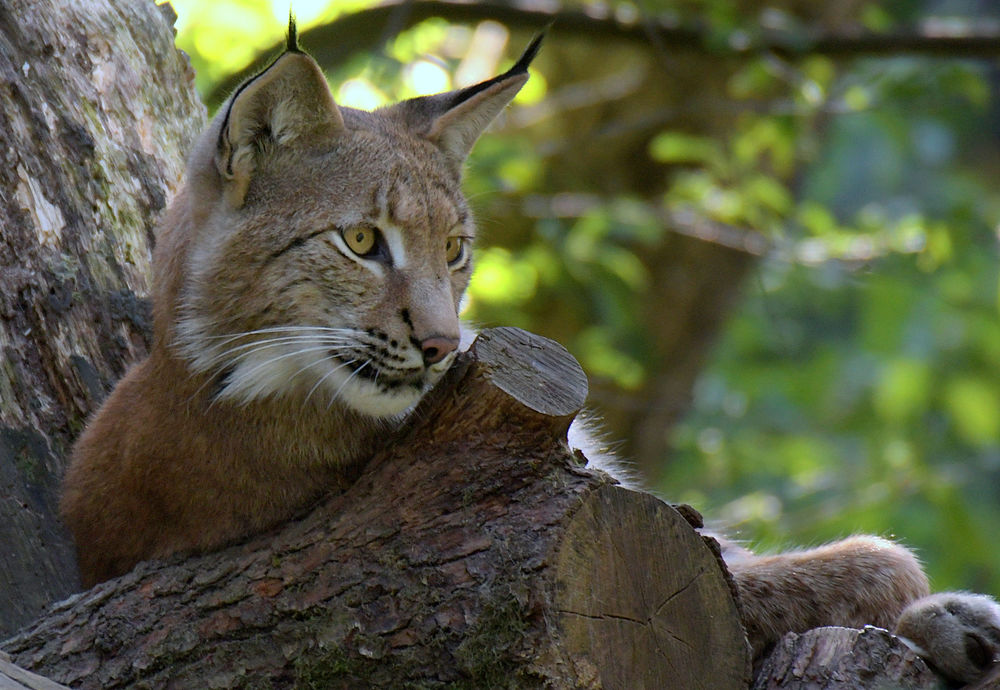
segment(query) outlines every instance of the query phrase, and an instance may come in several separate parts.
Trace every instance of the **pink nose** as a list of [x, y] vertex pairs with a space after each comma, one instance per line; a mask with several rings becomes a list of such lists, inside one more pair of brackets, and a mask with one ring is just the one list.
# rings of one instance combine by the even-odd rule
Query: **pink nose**
[[423, 358], [425, 365], [431, 365], [440, 362], [449, 354], [457, 349], [459, 342], [458, 338], [451, 338], [440, 336], [435, 336], [426, 339], [421, 342], [421, 346]]

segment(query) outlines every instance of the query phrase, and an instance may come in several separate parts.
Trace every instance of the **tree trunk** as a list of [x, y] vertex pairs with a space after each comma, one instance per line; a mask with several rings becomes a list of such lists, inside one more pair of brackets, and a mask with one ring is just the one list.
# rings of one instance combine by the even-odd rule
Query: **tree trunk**
[[562, 346], [516, 329], [488, 330], [418, 409], [395, 441], [376, 455], [359, 482], [297, 523], [221, 552], [160, 565], [152, 563], [71, 599], [4, 646], [17, 664], [77, 688], [110, 688], [132, 686], [210, 687], [743, 688], [749, 681], [748, 651], [729, 581], [718, 556], [680, 513], [652, 496], [619, 488], [605, 474], [586, 470], [565, 444], [565, 431], [586, 398], [586, 377]]
[[128, 362], [144, 354], [150, 331], [148, 310], [140, 296], [146, 294], [152, 226], [180, 177], [188, 143], [204, 124], [204, 109], [196, 96], [187, 59], [173, 47], [169, 20], [154, 4], [129, 0], [8, 0], [0, 5], [0, 226], [0, 547], [0, 634], [9, 633], [38, 616], [48, 603], [79, 588], [70, 541], [56, 518], [57, 493], [68, 446]]

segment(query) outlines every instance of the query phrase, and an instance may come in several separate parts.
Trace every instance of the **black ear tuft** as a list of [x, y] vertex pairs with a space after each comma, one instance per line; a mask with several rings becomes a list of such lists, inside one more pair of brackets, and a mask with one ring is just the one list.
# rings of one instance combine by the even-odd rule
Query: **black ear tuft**
[[551, 21], [534, 37], [522, 55], [511, 69], [507, 72], [505, 76], [510, 76], [521, 73], [527, 72], [529, 66], [536, 56], [540, 49], [541, 44], [552, 24]]
[[537, 34], [517, 61], [507, 72], [492, 79], [470, 86], [455, 93], [454, 97], [447, 108], [453, 108], [491, 86], [514, 76], [527, 73], [530, 64], [536, 56], [541, 46], [542, 41], [551, 26], [551, 22]]
[[293, 12], [291, 6], [289, 8], [289, 20], [286, 47], [286, 52], [299, 53], [304, 52], [299, 45], [298, 41], [297, 28]]

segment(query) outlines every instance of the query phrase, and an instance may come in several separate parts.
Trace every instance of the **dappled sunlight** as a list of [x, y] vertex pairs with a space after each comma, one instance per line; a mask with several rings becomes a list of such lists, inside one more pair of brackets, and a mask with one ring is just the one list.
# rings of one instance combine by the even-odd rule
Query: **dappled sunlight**
[[404, 79], [410, 90], [417, 96], [430, 95], [451, 90], [451, 80], [449, 72], [439, 64], [426, 60], [421, 59], [414, 62], [404, 68]]
[[366, 110], [372, 110], [389, 103], [389, 99], [376, 86], [366, 79], [362, 78], [346, 80], [336, 92], [336, 99], [339, 104], [350, 107]]

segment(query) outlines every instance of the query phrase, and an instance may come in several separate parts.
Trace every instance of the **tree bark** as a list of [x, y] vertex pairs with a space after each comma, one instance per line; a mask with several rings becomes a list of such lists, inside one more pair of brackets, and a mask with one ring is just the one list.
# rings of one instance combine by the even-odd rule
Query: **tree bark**
[[773, 690], [794, 688], [798, 690], [882, 690], [889, 688], [900, 690], [938, 690], [944, 688], [944, 683], [912, 649], [900, 639], [879, 628], [867, 627], [863, 630], [835, 627], [823, 627], [801, 634], [789, 633], [779, 643], [763, 665], [752, 690]]
[[8, 656], [0, 651], [0, 690], [68, 690], [66, 686], [54, 682], [41, 676], [29, 672], [11, 663]]
[[55, 516], [58, 487], [68, 446], [127, 363], [144, 354], [149, 334], [149, 311], [140, 297], [146, 293], [152, 227], [179, 179], [188, 142], [204, 125], [204, 109], [194, 92], [190, 65], [172, 45], [171, 22], [151, 3], [122, 0], [11, 0], [0, 4], [0, 351], [0, 634], [9, 633], [37, 616], [49, 602], [79, 587], [71, 544]]
[[130, 574], [66, 601], [4, 646], [19, 665], [76, 688], [112, 688], [142, 685], [180, 687], [366, 687], [743, 688], [750, 682], [748, 652], [730, 582], [718, 556], [682, 514], [652, 496], [616, 487], [607, 475], [586, 469], [565, 443], [565, 432], [586, 398], [586, 377], [562, 346], [516, 329], [488, 330], [419, 407], [397, 439], [377, 454], [355, 486], [283, 529], [218, 553], [161, 564], [144, 563]]

